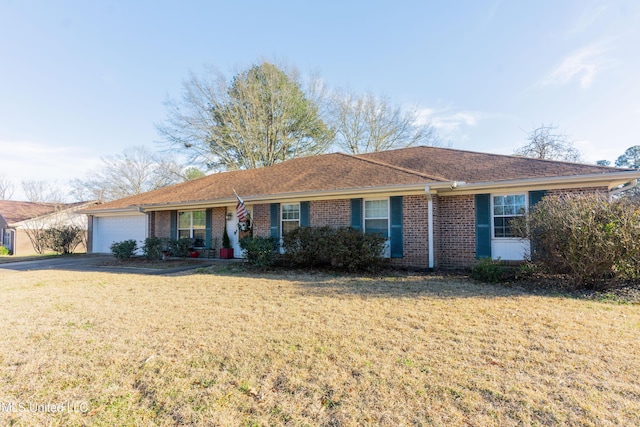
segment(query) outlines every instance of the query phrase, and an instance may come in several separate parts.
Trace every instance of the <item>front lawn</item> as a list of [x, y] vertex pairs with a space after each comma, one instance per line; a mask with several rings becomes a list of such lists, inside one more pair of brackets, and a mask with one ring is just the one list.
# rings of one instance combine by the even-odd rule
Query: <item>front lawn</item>
[[183, 273], [175, 276], [156, 276], [44, 271], [0, 273], [0, 289], [4, 302], [0, 315], [0, 404], [2, 425], [229, 425], [233, 426], [302, 425], [351, 426], [372, 425], [504, 426], [521, 425], [640, 425], [640, 305], [620, 304], [531, 294], [524, 291], [435, 276], [362, 277], [283, 273], [252, 276], [232, 267], [224, 274]]

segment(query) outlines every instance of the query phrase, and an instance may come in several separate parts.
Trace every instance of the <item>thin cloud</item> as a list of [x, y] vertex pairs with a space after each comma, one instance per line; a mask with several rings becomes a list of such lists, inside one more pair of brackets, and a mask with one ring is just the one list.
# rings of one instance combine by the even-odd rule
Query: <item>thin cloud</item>
[[417, 121], [421, 124], [429, 123], [438, 130], [445, 133], [450, 133], [455, 132], [466, 126], [476, 126], [481, 116], [480, 113], [460, 111], [458, 112], [454, 112], [447, 110], [438, 110], [425, 108], [418, 110]]
[[579, 81], [581, 87], [584, 89], [591, 87], [595, 80], [597, 74], [608, 65], [608, 61], [606, 57], [608, 50], [602, 43], [587, 46], [565, 57], [561, 62], [547, 77], [542, 83], [543, 86], [567, 84], [575, 80]]

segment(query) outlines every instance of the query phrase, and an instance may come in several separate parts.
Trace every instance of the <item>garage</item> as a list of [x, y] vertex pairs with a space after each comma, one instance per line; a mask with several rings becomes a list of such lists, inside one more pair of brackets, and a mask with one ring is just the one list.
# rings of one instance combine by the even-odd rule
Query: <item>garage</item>
[[110, 247], [112, 243], [132, 239], [137, 240], [139, 248], [143, 245], [147, 232], [147, 215], [141, 214], [134, 214], [118, 216], [96, 216], [93, 220], [93, 253], [110, 253]]

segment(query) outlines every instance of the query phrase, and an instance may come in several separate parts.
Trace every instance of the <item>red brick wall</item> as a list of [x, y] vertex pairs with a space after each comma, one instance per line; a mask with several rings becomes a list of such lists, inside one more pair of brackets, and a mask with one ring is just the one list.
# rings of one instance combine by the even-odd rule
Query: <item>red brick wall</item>
[[604, 195], [608, 195], [608, 187], [586, 187], [584, 188], [561, 189], [549, 190], [547, 191], [547, 195], [568, 194], [595, 194], [600, 193]]
[[270, 237], [270, 204], [259, 204], [257, 205], [253, 205], [253, 232], [254, 236], [259, 237]]
[[171, 236], [171, 211], [156, 211], [154, 217], [149, 219], [153, 219], [154, 225], [149, 228], [153, 230], [153, 234], [149, 235], [162, 238], [176, 238], [176, 236]]
[[351, 208], [350, 203], [350, 199], [342, 199], [338, 200], [330, 200], [310, 201], [310, 226], [313, 227], [327, 226], [336, 227], [349, 227], [351, 218], [350, 214]]
[[426, 195], [403, 196], [403, 258], [396, 258], [390, 259], [393, 265], [410, 267], [429, 268], [428, 239], [428, 200]]
[[436, 240], [436, 255], [438, 267], [448, 269], [469, 268], [475, 260], [475, 199], [473, 195], [463, 195], [459, 196], [436, 197], [438, 201], [438, 236]]

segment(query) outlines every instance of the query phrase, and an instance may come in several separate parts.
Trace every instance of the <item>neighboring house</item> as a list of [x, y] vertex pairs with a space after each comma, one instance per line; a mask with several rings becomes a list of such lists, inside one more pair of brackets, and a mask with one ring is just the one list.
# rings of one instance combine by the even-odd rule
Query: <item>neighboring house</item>
[[235, 190], [243, 199], [253, 218], [254, 235], [281, 238], [283, 232], [297, 226], [348, 226], [367, 232], [379, 232], [388, 238], [388, 255], [394, 265], [421, 268], [465, 268], [481, 257], [521, 260], [528, 255], [529, 243], [513, 237], [509, 225], [510, 219], [528, 210], [546, 194], [562, 192], [606, 192], [640, 178], [640, 171], [429, 147], [415, 147], [353, 156], [338, 153], [294, 159], [264, 168], [218, 173], [194, 180], [99, 205], [88, 210], [90, 235], [89, 251], [107, 253], [112, 242], [136, 238], [141, 244], [147, 236], [193, 238], [196, 246], [209, 247], [220, 241], [226, 224], [237, 255], [239, 253]]
[[[86, 230], [88, 221], [86, 215], [77, 211], [96, 205], [96, 202], [83, 202], [67, 204], [55, 203], [40, 203], [5, 200], [0, 200], [0, 244], [8, 249], [12, 255], [29, 255], [37, 253], [30, 238], [31, 230], [41, 230], [57, 225], [73, 225], [81, 227]], [[82, 252], [87, 249], [82, 245], [77, 251]]]

